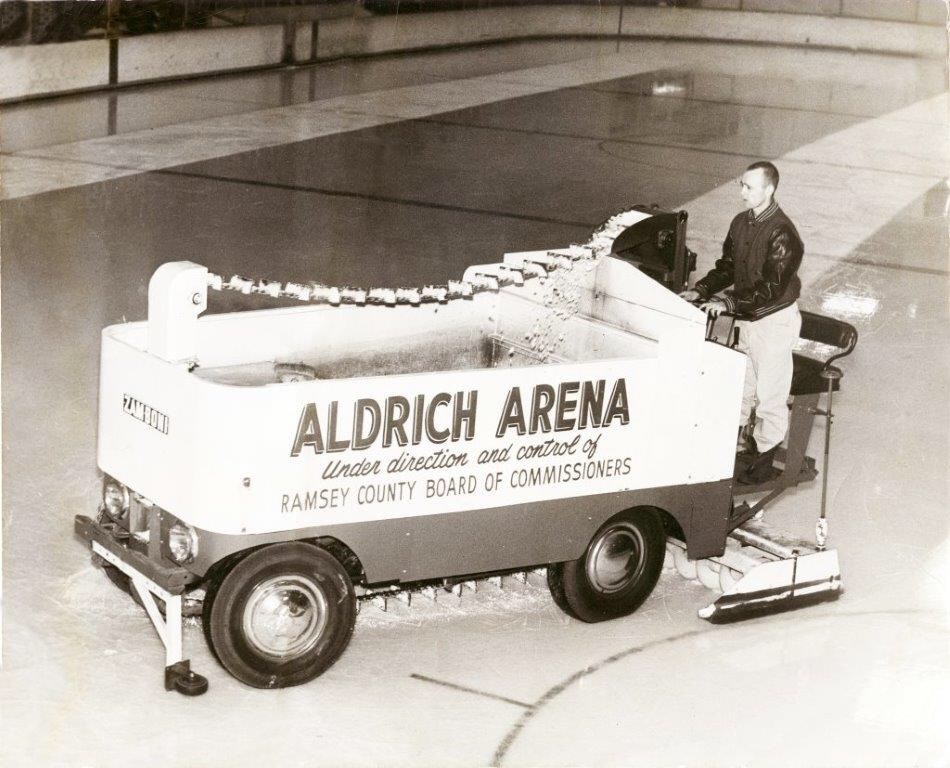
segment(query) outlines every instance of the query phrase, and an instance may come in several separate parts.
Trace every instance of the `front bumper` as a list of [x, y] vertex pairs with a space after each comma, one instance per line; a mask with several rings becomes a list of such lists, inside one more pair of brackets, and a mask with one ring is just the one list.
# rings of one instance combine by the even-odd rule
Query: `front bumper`
[[180, 595], [199, 577], [182, 567], [157, 562], [146, 555], [130, 548], [123, 542], [118, 540], [102, 525], [85, 515], [75, 515], [74, 531], [91, 545], [96, 544], [117, 559], [172, 595]]

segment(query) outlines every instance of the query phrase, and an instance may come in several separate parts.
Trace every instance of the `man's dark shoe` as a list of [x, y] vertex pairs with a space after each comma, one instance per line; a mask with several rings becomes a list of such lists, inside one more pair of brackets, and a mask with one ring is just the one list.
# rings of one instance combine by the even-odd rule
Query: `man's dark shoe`
[[744, 444], [741, 449], [737, 451], [737, 456], [739, 457], [752, 458], [753, 459], [759, 455], [757, 447], [754, 438], [750, 437], [744, 441]]
[[769, 480], [774, 476], [773, 463], [778, 448], [778, 444], [772, 448], [764, 452], [754, 456], [744, 471], [739, 474], [737, 478], [738, 483], [744, 485], [753, 485], [765, 482]]
[[737, 448], [735, 463], [734, 474], [737, 478], [745, 473], [749, 467], [759, 455], [755, 441], [751, 435], [748, 435], [743, 438], [741, 446]]

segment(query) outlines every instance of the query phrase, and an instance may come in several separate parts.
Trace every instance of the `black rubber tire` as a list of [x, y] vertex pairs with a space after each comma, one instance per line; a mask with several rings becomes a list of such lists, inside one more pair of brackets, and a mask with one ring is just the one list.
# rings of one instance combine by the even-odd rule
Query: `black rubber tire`
[[[288, 542], [263, 547], [240, 560], [220, 578], [220, 582], [208, 587], [203, 622], [205, 636], [214, 655], [230, 674], [240, 681], [256, 688], [281, 688], [302, 684], [320, 675], [338, 659], [349, 643], [356, 620], [356, 597], [351, 581], [344, 569], [334, 557], [316, 545], [302, 542]], [[290, 581], [299, 599], [310, 589], [312, 598], [323, 604], [310, 612], [320, 620], [305, 647], [282, 656], [260, 649], [261, 638], [256, 639], [245, 630], [246, 619], [253, 624], [254, 606], [264, 606], [269, 600], [256, 597], [257, 590], [276, 589]], [[302, 605], [296, 601], [288, 611]], [[313, 607], [316, 603], [309, 601], [306, 606]], [[289, 603], [285, 599], [281, 604], [286, 607]]]
[[[134, 587], [129, 576], [118, 568], [106, 562], [102, 567], [110, 581], [117, 587], [130, 596], [134, 603], [141, 607], [147, 616], [147, 611], [137, 591]], [[156, 597], [156, 604], [160, 615], [164, 617], [166, 614], [165, 602], [161, 599]]]
[[118, 568], [110, 563], [106, 562], [100, 566], [109, 580], [113, 584], [128, 595], [135, 597], [137, 596], [133, 587], [129, 576]]
[[229, 569], [212, 576], [206, 583], [206, 592], [202, 607], [202, 630], [208, 647], [215, 659], [221, 663], [214, 645], [210, 630], [212, 623], [211, 613], [213, 609], [214, 601], [223, 579], [227, 574]]
[[[554, 601], [563, 612], [583, 622], [592, 623], [625, 616], [635, 611], [646, 599], [655, 587], [662, 569], [665, 553], [665, 535], [659, 515], [652, 509], [641, 509], [620, 514], [609, 520], [594, 534], [583, 556], [577, 560], [551, 564], [547, 570], [547, 582]], [[624, 559], [624, 551], [630, 550], [629, 559], [621, 575], [606, 588], [592, 577], [590, 571], [600, 561], [599, 554], [612, 544], [620, 548], [620, 560]]]

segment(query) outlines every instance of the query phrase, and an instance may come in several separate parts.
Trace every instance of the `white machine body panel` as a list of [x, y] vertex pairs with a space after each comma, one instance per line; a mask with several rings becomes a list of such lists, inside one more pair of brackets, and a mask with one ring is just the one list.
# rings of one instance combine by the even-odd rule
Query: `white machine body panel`
[[[706, 341], [703, 314], [627, 264], [609, 258], [559, 271], [545, 283], [535, 280], [443, 305], [380, 307], [314, 306], [213, 315], [197, 319], [192, 337], [170, 355], [151, 354], [153, 338], [147, 322], [106, 327], [102, 337], [98, 460], [102, 470], [191, 525], [217, 533], [252, 534], [344, 523], [438, 514], [629, 490], [731, 479], [745, 357]], [[286, 384], [272, 377], [275, 362], [311, 365], [318, 378]], [[556, 280], [568, 280], [573, 311], [551, 315], [545, 300]], [[168, 361], [190, 347], [198, 367]]]

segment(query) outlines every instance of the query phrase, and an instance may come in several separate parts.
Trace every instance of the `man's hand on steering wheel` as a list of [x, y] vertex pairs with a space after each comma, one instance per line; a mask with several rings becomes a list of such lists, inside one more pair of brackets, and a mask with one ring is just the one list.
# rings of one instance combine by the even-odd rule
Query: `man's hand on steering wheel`
[[700, 292], [694, 289], [689, 289], [678, 294], [681, 298], [692, 303], [703, 302], [699, 304], [699, 308], [713, 317], [717, 317], [728, 308], [722, 299], [716, 298], [705, 300]]
[[701, 304], [699, 308], [712, 317], [717, 317], [728, 309], [723, 300], [714, 297]]

